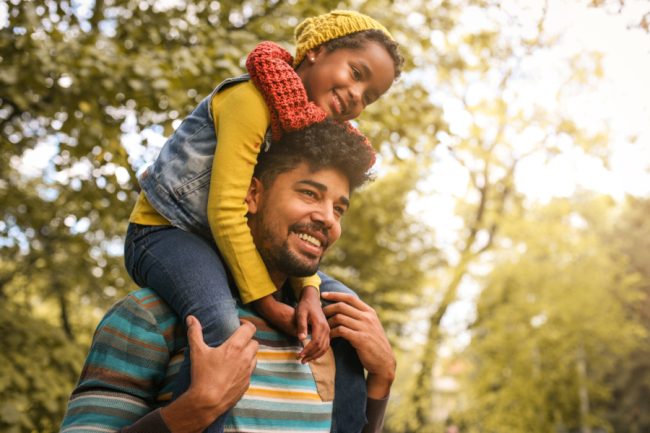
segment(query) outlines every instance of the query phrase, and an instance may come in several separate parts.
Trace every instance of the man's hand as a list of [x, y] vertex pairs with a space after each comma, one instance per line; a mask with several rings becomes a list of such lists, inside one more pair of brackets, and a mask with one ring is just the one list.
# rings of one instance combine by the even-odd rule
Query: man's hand
[[308, 286], [302, 289], [301, 298], [296, 309], [297, 335], [300, 341], [307, 340], [308, 326], [311, 326], [311, 340], [308, 342], [299, 355], [303, 364], [319, 358], [327, 352], [330, 344], [330, 329], [320, 304], [319, 290], [312, 286]]
[[383, 399], [387, 397], [395, 377], [396, 365], [395, 357], [375, 310], [353, 295], [349, 294], [328, 292], [330, 293], [322, 293], [322, 298], [334, 303], [322, 308], [331, 328], [330, 337], [334, 338], [341, 337], [347, 339], [356, 350], [363, 366], [368, 372], [367, 383], [368, 397], [375, 399]]
[[295, 322], [295, 310], [294, 308], [276, 300], [273, 295], [268, 295], [252, 302], [255, 309], [262, 317], [264, 319], [275, 328], [288, 335], [297, 336], [297, 332]]
[[242, 321], [242, 326], [236, 330], [234, 334], [219, 347], [211, 348], [205, 344], [200, 323], [194, 316], [188, 316], [187, 320], [189, 351], [191, 358], [191, 384], [188, 390], [176, 400], [161, 410], [161, 414], [171, 433], [188, 433], [201, 432], [236, 403], [248, 388], [250, 383], [250, 377], [255, 367], [258, 343], [252, 339], [256, 329], [250, 322]]

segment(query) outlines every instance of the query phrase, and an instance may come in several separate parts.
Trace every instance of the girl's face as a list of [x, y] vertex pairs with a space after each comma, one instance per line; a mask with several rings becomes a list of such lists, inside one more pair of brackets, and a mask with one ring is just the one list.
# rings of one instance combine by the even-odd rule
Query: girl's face
[[350, 120], [358, 117], [365, 107], [375, 101], [389, 89], [393, 82], [395, 75], [394, 63], [389, 53], [380, 43], [373, 41], [368, 41], [360, 48], [340, 48], [333, 51], [328, 51], [321, 46], [314, 50], [309, 51], [297, 71], [304, 84], [308, 98], [324, 110], [330, 118], [338, 120]]

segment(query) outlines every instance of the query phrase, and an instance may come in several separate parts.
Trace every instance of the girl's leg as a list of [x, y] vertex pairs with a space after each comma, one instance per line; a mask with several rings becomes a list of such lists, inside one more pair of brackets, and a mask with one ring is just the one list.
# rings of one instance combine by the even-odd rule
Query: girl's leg
[[[366, 407], [367, 393], [363, 367], [355, 350], [348, 341], [342, 338], [332, 339], [331, 345], [334, 353], [336, 366], [335, 387], [335, 394], [333, 408], [332, 426], [331, 433], [359, 433], [367, 421], [366, 416]], [[333, 292], [348, 293], [358, 296], [353, 291], [338, 281], [331, 278], [324, 273], [318, 272], [321, 279], [320, 292]]]
[[[201, 323], [206, 344], [213, 347], [220, 345], [240, 326], [236, 304], [228, 282], [226, 270], [214, 244], [195, 234], [187, 232], [171, 226], [144, 226], [131, 223], [128, 228], [125, 246], [125, 261], [128, 272], [138, 285], [154, 289], [169, 305], [183, 321], [189, 315], [194, 315]], [[190, 357], [186, 356], [180, 369], [175, 387], [174, 398], [186, 391], [190, 383]], [[224, 413], [207, 431], [211, 433], [223, 432], [226, 415]]]

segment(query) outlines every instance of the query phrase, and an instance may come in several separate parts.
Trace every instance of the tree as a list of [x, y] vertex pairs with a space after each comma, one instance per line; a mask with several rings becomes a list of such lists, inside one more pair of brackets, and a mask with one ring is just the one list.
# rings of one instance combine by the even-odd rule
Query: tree
[[637, 274], [640, 278], [636, 286], [639, 290], [638, 297], [631, 299], [625, 305], [628, 316], [639, 323], [643, 330], [638, 344], [628, 355], [619, 361], [617, 369], [608, 376], [608, 383], [613, 389], [607, 417], [617, 433], [637, 433], [650, 430], [650, 255], [650, 226], [646, 217], [650, 208], [650, 199], [629, 197], [614, 228], [608, 227], [602, 235], [605, 241], [626, 257], [630, 273]]
[[526, 217], [510, 221], [503, 234], [508, 240], [508, 246], [495, 252], [495, 266], [488, 276], [478, 304], [478, 317], [473, 326], [473, 339], [468, 351], [475, 364], [467, 384], [473, 398], [463, 414], [471, 432], [572, 431], [588, 432], [608, 428], [606, 407], [612, 400], [612, 387], [606, 377], [619, 371], [620, 362], [638, 342], [639, 325], [626, 312], [626, 303], [637, 298], [637, 279], [629, 273], [620, 254], [611, 250], [599, 233], [612, 217], [612, 202], [608, 198], [596, 197], [576, 200], [559, 199], [533, 211]]
[[[404, 411], [410, 413], [404, 426], [395, 431], [411, 432], [434, 429], [431, 414], [433, 390], [433, 371], [444, 335], [440, 324], [453, 303], [464, 280], [472, 276], [472, 265], [478, 265], [495, 244], [503, 221], [523, 210], [523, 196], [516, 190], [515, 181], [520, 165], [533, 156], [549, 160], [567, 150], [566, 143], [582, 149], [587, 153], [607, 159], [607, 131], [587, 131], [573, 121], [571, 113], [560, 109], [569, 92], [593, 86], [600, 75], [599, 57], [590, 53], [578, 54], [571, 62], [571, 67], [564, 72], [566, 80], [553, 90], [553, 106], [530, 98], [521, 84], [521, 76], [528, 73], [531, 61], [553, 45], [554, 39], [545, 32], [545, 5], [540, 4], [534, 19], [520, 23], [515, 15], [489, 3], [481, 10], [470, 6], [459, 12], [470, 14], [470, 21], [477, 13], [487, 22], [481, 26], [468, 28], [459, 26], [441, 37], [437, 48], [463, 66], [448, 71], [443, 69], [431, 92], [455, 111], [454, 121], [449, 127], [449, 134], [439, 133], [441, 144], [465, 173], [468, 185], [463, 196], [458, 198], [457, 213], [464, 221], [448, 265], [438, 279], [439, 285], [435, 290], [438, 301], [428, 314], [428, 331], [410, 396], [404, 404]], [[517, 23], [512, 31], [501, 33], [500, 29], [513, 22]], [[427, 66], [433, 71], [436, 65]]]
[[76, 380], [79, 374], [85, 349], [70, 342], [63, 331], [41, 320], [33, 318], [28, 312], [21, 309], [10, 309], [0, 302], [0, 335], [3, 350], [0, 354], [0, 425], [0, 432], [51, 432], [58, 431], [59, 423], [70, 393], [70, 384]]
[[639, 14], [633, 18], [631, 23], [634, 27], [638, 27], [646, 32], [650, 32], [650, 11], [645, 3], [641, 1], [630, 1], [626, 2], [625, 0], [590, 0], [587, 2], [591, 7], [598, 8], [603, 8], [614, 13], [620, 13], [629, 8]]

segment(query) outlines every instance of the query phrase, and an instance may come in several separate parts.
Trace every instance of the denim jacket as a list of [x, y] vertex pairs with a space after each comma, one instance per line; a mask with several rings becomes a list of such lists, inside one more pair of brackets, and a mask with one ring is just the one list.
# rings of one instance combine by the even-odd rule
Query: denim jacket
[[218, 85], [186, 118], [166, 142], [156, 160], [139, 176], [139, 182], [150, 204], [173, 225], [184, 230], [196, 233], [208, 238], [212, 238], [207, 215], [207, 206], [213, 159], [217, 143], [211, 104], [214, 95], [229, 86], [249, 80], [250, 76], [246, 74], [238, 77], [227, 79]]

